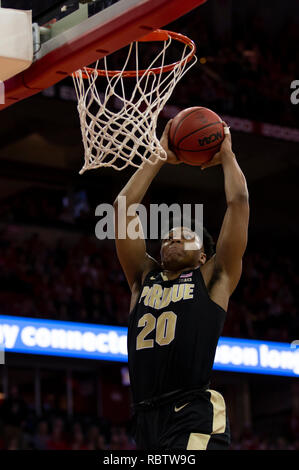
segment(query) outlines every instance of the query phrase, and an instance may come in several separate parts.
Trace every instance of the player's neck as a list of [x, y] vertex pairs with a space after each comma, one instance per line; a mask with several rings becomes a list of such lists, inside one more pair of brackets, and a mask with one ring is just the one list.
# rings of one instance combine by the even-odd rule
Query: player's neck
[[185, 267], [179, 270], [174, 271], [174, 270], [163, 269], [162, 271], [163, 275], [167, 277], [168, 280], [172, 280], [178, 277], [182, 272], [195, 269], [202, 265], [199, 263], [195, 266], [193, 266]]

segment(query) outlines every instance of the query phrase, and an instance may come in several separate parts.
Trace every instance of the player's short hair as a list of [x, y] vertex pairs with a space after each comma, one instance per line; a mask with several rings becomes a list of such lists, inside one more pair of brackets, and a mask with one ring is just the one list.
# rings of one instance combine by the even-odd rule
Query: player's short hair
[[[203, 244], [204, 250], [205, 255], [206, 253], [206, 259], [207, 261], [214, 255], [215, 251], [215, 244], [213, 238], [206, 228], [202, 225]], [[170, 231], [178, 225], [174, 224], [172, 220], [171, 219], [169, 227], [169, 231]], [[194, 229], [195, 223], [194, 219], [192, 219], [191, 222], [191, 230], [195, 232], [196, 233]], [[184, 227], [183, 223], [181, 226]]]

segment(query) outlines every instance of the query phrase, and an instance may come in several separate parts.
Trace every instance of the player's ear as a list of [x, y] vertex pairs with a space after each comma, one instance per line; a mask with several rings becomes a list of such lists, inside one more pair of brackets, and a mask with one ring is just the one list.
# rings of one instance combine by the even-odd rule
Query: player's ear
[[202, 265], [206, 263], [207, 259], [207, 255], [203, 252], [200, 252], [199, 256], [199, 260]]

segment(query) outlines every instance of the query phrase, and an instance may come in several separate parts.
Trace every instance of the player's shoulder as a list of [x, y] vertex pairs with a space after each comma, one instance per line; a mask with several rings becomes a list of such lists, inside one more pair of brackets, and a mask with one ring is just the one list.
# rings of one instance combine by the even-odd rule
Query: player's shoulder
[[145, 263], [143, 273], [141, 279], [140, 287], [142, 286], [146, 278], [149, 274], [150, 273], [154, 272], [161, 271], [161, 266], [159, 262], [154, 258], [147, 253], [146, 252], [146, 256]]
[[156, 260], [151, 256], [147, 253], [146, 252], [146, 256], [142, 275], [140, 279], [135, 281], [133, 285], [131, 290], [131, 294], [130, 313], [131, 313], [136, 303], [143, 285], [149, 275], [156, 273], [160, 271], [161, 271], [161, 267], [157, 260]]

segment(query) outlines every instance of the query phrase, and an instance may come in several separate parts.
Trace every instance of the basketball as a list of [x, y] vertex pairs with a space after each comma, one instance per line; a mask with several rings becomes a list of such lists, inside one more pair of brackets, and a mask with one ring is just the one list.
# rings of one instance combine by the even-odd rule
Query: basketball
[[170, 148], [177, 156], [182, 161], [190, 165], [198, 166], [210, 160], [219, 150], [224, 137], [224, 128], [221, 118], [214, 112], [207, 108], [198, 106], [185, 109], [175, 116], [171, 124], [169, 135], [169, 140]]

